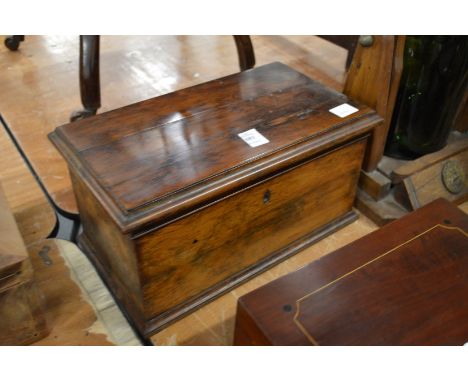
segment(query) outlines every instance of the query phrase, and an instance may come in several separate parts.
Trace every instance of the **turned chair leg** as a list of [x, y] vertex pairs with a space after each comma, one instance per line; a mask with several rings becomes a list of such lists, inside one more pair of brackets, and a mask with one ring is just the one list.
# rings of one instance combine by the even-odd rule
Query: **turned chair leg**
[[[73, 121], [95, 115], [101, 105], [100, 88], [99, 57], [99, 36], [91, 35], [80, 36], [80, 87], [81, 99], [84, 109], [73, 113], [70, 120]], [[252, 44], [250, 36], [233, 36], [235, 41], [239, 59], [240, 70], [242, 71], [252, 68], [255, 64], [255, 58]]]
[[81, 100], [84, 107], [83, 110], [73, 112], [70, 120], [73, 121], [95, 115], [101, 104], [100, 88], [99, 41], [99, 36], [95, 35], [87, 35], [83, 36], [80, 36], [80, 50], [79, 67]]
[[255, 64], [255, 57], [253, 47], [250, 36], [246, 35], [235, 35], [234, 38], [236, 45], [239, 61], [241, 71], [253, 68]]
[[24, 35], [13, 35], [5, 38], [4, 43], [7, 48], [12, 51], [16, 51], [19, 47], [20, 46], [20, 42], [24, 41], [25, 37]]

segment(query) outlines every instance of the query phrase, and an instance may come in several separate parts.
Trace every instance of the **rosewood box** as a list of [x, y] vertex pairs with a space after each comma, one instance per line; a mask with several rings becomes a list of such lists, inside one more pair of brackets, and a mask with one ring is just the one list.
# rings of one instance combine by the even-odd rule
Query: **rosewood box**
[[276, 280], [240, 298], [238, 303], [234, 343], [240, 345], [462, 345], [468, 342], [468, 216], [445, 199], [438, 199], [430, 204], [324, 257], [297, 271]]
[[80, 243], [139, 330], [145, 335], [150, 334], [347, 223], [355, 217], [352, 207], [367, 140], [373, 128], [382, 121], [372, 109], [352, 101], [280, 63], [273, 63], [59, 127], [49, 136], [68, 162], [83, 227]]

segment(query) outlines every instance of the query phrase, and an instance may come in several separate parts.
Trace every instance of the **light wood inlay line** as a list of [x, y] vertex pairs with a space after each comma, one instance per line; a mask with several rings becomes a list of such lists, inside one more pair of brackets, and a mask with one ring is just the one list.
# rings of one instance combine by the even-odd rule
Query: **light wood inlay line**
[[318, 342], [314, 338], [301, 323], [299, 320], [300, 312], [300, 304], [308, 298], [317, 293], [335, 284], [339, 281], [349, 276], [359, 270], [381, 259], [391, 253], [402, 247], [423, 236], [437, 228], [449, 229], [450, 230], [455, 230], [468, 237], [468, 233], [458, 227], [452, 227], [440, 224], [434, 226], [405, 242], [395, 247], [373, 259], [362, 265], [345, 274], [325, 285], [305, 295], [296, 301], [296, 312], [293, 318], [295, 324], [312, 344], [318, 346]]

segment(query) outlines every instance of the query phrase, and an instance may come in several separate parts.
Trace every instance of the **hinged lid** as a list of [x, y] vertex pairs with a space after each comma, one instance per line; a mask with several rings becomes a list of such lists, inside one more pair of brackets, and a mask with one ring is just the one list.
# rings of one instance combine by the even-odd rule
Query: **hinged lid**
[[[305, 155], [321, 148], [331, 147], [342, 141], [367, 132], [380, 118], [368, 107], [349, 101], [346, 96], [325, 87], [279, 62], [264, 66], [202, 84], [59, 127], [50, 136], [74, 170], [89, 186], [124, 232], [135, 230], [151, 222], [166, 220], [184, 210], [201, 206], [281, 169], [298, 162]], [[328, 111], [344, 103], [354, 105], [359, 110], [343, 118]]]
[[[468, 340], [468, 216], [455, 205], [443, 199], [438, 199], [429, 204], [301, 268], [241, 297], [239, 301], [240, 310], [249, 314], [249, 319], [273, 345], [305, 345], [309, 344], [346, 346], [351, 345], [420, 345], [462, 345]], [[258, 332], [252, 328], [251, 333]], [[285, 305], [291, 308], [284, 310]]]

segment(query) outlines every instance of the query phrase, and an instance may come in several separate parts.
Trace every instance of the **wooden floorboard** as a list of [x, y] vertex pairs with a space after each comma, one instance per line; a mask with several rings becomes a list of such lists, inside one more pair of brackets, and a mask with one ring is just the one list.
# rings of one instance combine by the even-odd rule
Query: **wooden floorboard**
[[[80, 108], [78, 77], [78, 36], [27, 36], [18, 51], [12, 52], [1, 46], [0, 51], [0, 111], [56, 204], [65, 211], [73, 213], [77, 211], [66, 164], [46, 137], [55, 127], [67, 122], [71, 112]], [[231, 36], [103, 36], [101, 40], [101, 64], [102, 112], [237, 72], [238, 62], [234, 43]], [[257, 66], [275, 61], [281, 61], [335, 89], [341, 89], [344, 76], [344, 67], [347, 51], [315, 36], [252, 36], [257, 60]]]
[[140, 343], [92, 266], [75, 244], [66, 241], [54, 239], [47, 239], [34, 244], [28, 248], [34, 271], [36, 285], [43, 294], [47, 321], [51, 333], [47, 336], [33, 345], [97, 345], [101, 346], [112, 345], [140, 345]]
[[46, 238], [54, 229], [56, 222], [56, 216], [54, 211], [36, 180], [32, 174], [1, 123], [0, 124], [0, 180], [7, 200], [17, 222], [19, 230], [27, 246], [28, 245]]

